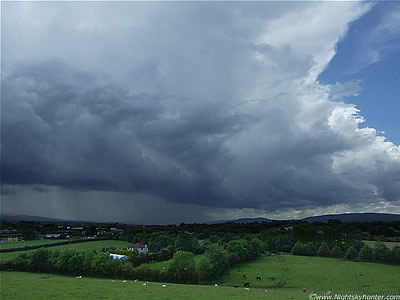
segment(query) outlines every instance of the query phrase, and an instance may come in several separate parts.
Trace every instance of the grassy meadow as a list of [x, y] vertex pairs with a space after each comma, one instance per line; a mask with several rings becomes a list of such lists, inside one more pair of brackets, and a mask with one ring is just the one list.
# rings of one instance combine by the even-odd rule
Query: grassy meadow
[[45, 245], [49, 244], [63, 242], [68, 240], [29, 240], [31, 241], [26, 241], [10, 242], [6, 242], [0, 243], [0, 249], [22, 248], [27, 247], [25, 246], [30, 246]]
[[[166, 271], [168, 268], [168, 264], [170, 260], [166, 261], [164, 261], [151, 263], [147, 264], [152, 268], [157, 269], [162, 271]], [[198, 263], [200, 259], [205, 255], [203, 254], [198, 254], [200, 255], [195, 255], [194, 258], [196, 264]]]
[[[53, 250], [73, 249], [82, 250], [94, 250], [99, 251], [103, 248], [113, 248], [111, 247], [120, 248], [124, 248], [128, 247], [131, 243], [123, 241], [115, 240], [101, 240], [99, 241], [93, 241], [80, 243], [76, 243], [56, 246], [48, 248], [46, 249]], [[25, 251], [18, 251], [12, 252], [0, 253], [0, 260], [13, 259], [21, 253], [29, 253], [36, 250], [27, 250]]]
[[[236, 285], [243, 286], [243, 282], [249, 282], [251, 287], [264, 288], [282, 287], [285, 290], [301, 290], [305, 287], [307, 291], [315, 291], [321, 293], [328, 291], [335, 293], [366, 293], [368, 294], [381, 293], [394, 290], [400, 291], [400, 286], [396, 278], [400, 278], [400, 266], [389, 265], [376, 263], [358, 262], [354, 262], [331, 258], [313, 257], [289, 255], [280, 256], [278, 255], [273, 257], [261, 257], [248, 263], [242, 264], [231, 269], [222, 279], [222, 285], [227, 286], [232, 286]], [[261, 276], [262, 280], [256, 280], [256, 276]], [[269, 277], [274, 277], [274, 281], [270, 281]], [[246, 274], [246, 278], [242, 277]]]
[[[400, 242], [381, 242], [384, 244], [390, 249], [393, 249], [393, 247], [398, 246], [400, 246]], [[368, 246], [373, 248], [375, 245], [376, 241], [364, 240], [362, 242], [368, 245]]]
[[[286, 255], [271, 257], [261, 257], [233, 268], [220, 280], [214, 281], [219, 285], [190, 285], [166, 283], [166, 288], [161, 287], [163, 283], [151, 282], [146, 287], [140, 282], [85, 277], [78, 279], [73, 276], [18, 272], [1, 272], [1, 299], [149, 299], [268, 299], [308, 299], [309, 293], [315, 290], [319, 295], [328, 290], [335, 294], [375, 294], [400, 293], [400, 289], [397, 278], [400, 278], [400, 267], [396, 266], [383, 264], [345, 261], [340, 259]], [[243, 287], [244, 282], [250, 282], [250, 289], [246, 291]], [[261, 282], [256, 280], [256, 276], [262, 276]], [[275, 277], [274, 281], [270, 281], [269, 277]], [[302, 292], [303, 287], [307, 289], [306, 293]], [[246, 274], [246, 280], [242, 276]]]

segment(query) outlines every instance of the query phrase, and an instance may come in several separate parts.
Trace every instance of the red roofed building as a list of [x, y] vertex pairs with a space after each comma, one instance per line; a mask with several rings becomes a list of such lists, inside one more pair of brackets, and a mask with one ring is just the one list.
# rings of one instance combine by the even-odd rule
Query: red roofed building
[[146, 254], [148, 253], [148, 249], [147, 244], [144, 245], [140, 243], [135, 243], [135, 244], [128, 246], [127, 250], [131, 251], [136, 250], [137, 250], [139, 254]]

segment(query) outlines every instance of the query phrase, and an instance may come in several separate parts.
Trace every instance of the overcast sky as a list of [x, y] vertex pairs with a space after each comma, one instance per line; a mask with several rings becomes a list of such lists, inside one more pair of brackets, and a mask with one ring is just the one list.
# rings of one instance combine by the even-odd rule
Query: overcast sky
[[362, 212], [385, 212], [400, 213], [400, 167], [399, 104], [400, 4], [394, 2], [378, 3], [354, 2], [312, 2], [2, 2], [1, 38], [2, 42], [1, 157], [1, 213], [11, 215], [37, 215], [57, 218], [140, 223], [162, 223], [197, 222], [244, 217], [292, 218], [327, 213]]

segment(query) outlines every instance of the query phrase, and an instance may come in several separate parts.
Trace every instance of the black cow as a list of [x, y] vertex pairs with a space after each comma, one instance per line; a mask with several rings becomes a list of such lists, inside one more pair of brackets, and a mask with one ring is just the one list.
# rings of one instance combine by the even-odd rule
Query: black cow
[[261, 280], [261, 278], [262, 277], [258, 276], [257, 275], [256, 280]]
[[274, 277], [272, 277], [268, 278], [272, 281], [274, 281]]
[[248, 283], [247, 281], [245, 284], [244, 282], [244, 287], [249, 287], [250, 285], [249, 281]]
[[244, 273], [243, 278], [247, 278], [245, 274]]

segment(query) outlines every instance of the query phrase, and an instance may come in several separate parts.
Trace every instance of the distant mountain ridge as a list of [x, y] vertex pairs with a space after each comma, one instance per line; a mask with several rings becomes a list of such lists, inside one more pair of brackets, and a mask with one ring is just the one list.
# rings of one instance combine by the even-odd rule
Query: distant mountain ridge
[[[400, 214], [378, 213], [348, 213], [344, 214], [332, 214], [308, 217], [300, 219], [275, 220], [261, 217], [253, 218], [243, 218], [231, 220], [220, 220], [208, 222], [205, 224], [214, 224], [231, 223], [246, 224], [258, 222], [260, 223], [264, 222], [281, 221], [306, 221], [310, 223], [317, 222], [325, 223], [329, 220], [338, 220], [344, 223], [355, 222], [365, 222], [384, 221], [388, 222], [395, 221], [400, 221]], [[38, 216], [20, 215], [15, 216], [1, 215], [0, 220], [5, 220], [9, 222], [13, 222], [30, 221], [44, 223], [50, 223], [61, 224], [65, 223], [85, 224], [101, 223], [106, 224], [112, 224], [116, 222], [100, 222], [81, 220], [67, 220], [52, 218]], [[123, 224], [130, 224], [125, 222]]]
[[353, 222], [363, 222], [384, 221], [388, 222], [395, 221], [400, 221], [400, 214], [378, 213], [349, 213], [345, 214], [335, 214], [323, 215], [319, 216], [307, 217], [302, 220], [312, 223], [313, 222], [327, 222], [331, 219], [339, 220], [344, 223]]
[[400, 221], [400, 214], [378, 213], [346, 213], [344, 214], [332, 214], [317, 216], [308, 217], [300, 219], [296, 219], [276, 220], [265, 218], [244, 218], [232, 220], [224, 220], [209, 222], [206, 224], [218, 224], [231, 222], [232, 223], [238, 223], [243, 224], [259, 222], [286, 221], [306, 221], [310, 223], [319, 222], [326, 223], [330, 220], [338, 220], [344, 223], [357, 222], [365, 222], [384, 221], [388, 222], [395, 221]]

